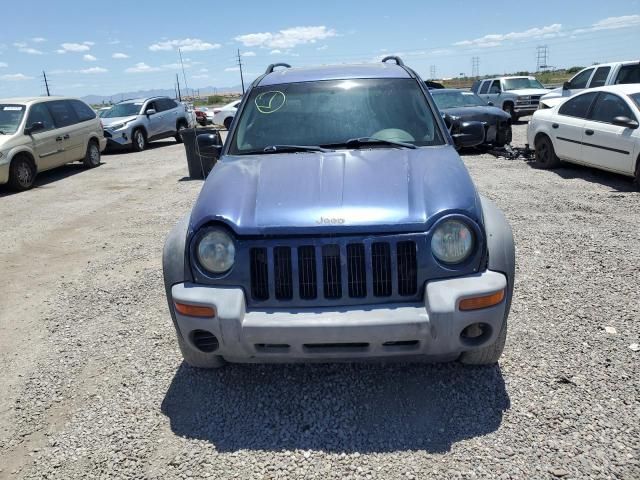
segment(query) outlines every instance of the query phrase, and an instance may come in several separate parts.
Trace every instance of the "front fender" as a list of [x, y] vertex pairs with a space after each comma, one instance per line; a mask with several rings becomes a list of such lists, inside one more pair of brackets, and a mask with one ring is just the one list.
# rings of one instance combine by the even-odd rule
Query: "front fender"
[[166, 239], [163, 251], [163, 271], [165, 291], [167, 300], [172, 318], [177, 331], [178, 331], [172, 299], [171, 292], [172, 286], [178, 283], [193, 282], [192, 274], [186, 259], [186, 244], [190, 215], [185, 215], [174, 227], [170, 232]]

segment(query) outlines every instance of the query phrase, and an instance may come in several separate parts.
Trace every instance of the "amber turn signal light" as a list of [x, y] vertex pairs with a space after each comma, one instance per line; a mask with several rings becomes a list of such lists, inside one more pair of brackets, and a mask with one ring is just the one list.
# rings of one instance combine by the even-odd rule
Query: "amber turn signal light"
[[505, 291], [501, 290], [492, 294], [476, 297], [468, 298], [464, 299], [459, 302], [459, 310], [464, 311], [474, 310], [486, 308], [496, 305], [503, 301], [505, 295]]
[[177, 312], [181, 314], [186, 316], [197, 317], [210, 318], [216, 316], [216, 311], [213, 307], [191, 305], [175, 302], [174, 304]]

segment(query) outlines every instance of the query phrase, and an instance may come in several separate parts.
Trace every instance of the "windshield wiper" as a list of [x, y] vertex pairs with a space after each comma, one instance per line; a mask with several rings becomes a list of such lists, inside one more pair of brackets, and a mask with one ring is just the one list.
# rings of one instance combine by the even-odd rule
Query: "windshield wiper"
[[263, 150], [264, 153], [293, 152], [328, 152], [328, 150], [319, 146], [307, 145], [268, 145]]
[[360, 137], [358, 138], [353, 138], [349, 139], [342, 143], [338, 144], [332, 144], [332, 146], [337, 145], [344, 145], [348, 147], [355, 147], [378, 144], [389, 145], [405, 148], [416, 149], [416, 145], [409, 143], [398, 141], [389, 140], [381, 139], [373, 137]]

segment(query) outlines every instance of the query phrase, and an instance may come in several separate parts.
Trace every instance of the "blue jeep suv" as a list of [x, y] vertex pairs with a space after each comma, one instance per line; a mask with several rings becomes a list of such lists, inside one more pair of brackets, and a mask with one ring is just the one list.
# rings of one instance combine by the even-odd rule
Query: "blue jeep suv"
[[198, 136], [199, 147], [220, 159], [207, 178], [194, 208], [168, 235], [163, 254], [164, 279], [169, 307], [184, 360], [193, 367], [212, 368], [231, 362], [321, 361], [400, 357], [459, 361], [469, 364], [497, 363], [504, 347], [515, 272], [514, 242], [509, 224], [493, 203], [479, 194], [455, 148], [483, 142], [485, 130], [480, 122], [466, 122], [451, 136], [422, 80], [397, 57], [387, 57], [379, 64], [293, 68], [285, 64], [274, 64], [249, 87], [223, 146], [214, 135]]

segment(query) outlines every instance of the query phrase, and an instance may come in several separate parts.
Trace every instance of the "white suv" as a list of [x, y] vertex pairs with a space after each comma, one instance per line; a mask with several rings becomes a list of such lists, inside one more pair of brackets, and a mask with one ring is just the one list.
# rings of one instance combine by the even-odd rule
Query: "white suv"
[[474, 82], [471, 90], [485, 100], [491, 105], [498, 107], [511, 115], [512, 122], [516, 122], [521, 116], [530, 115], [538, 108], [538, 104], [541, 97], [549, 92], [535, 77], [529, 76], [523, 76], [521, 77], [503, 77], [480, 80]]
[[14, 190], [25, 190], [32, 187], [37, 173], [74, 161], [82, 161], [86, 167], [93, 168], [100, 164], [101, 153], [106, 146], [102, 125], [95, 112], [85, 103], [77, 99], [58, 97], [34, 97], [32, 98], [20, 98], [0, 99], [0, 184], [9, 184]]

